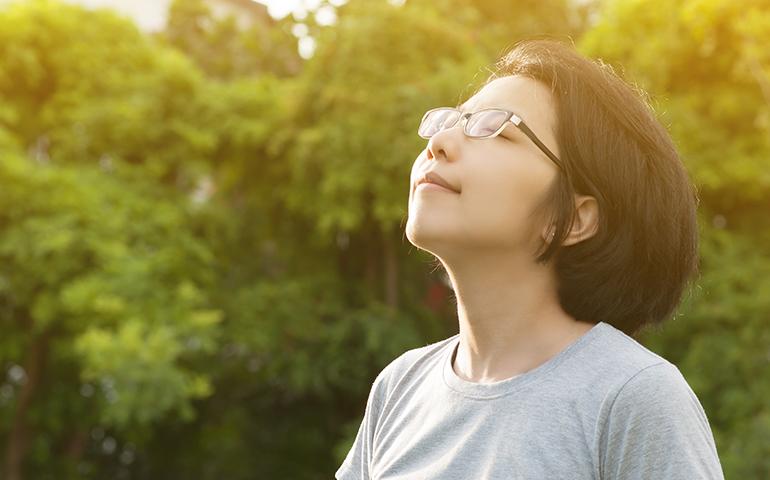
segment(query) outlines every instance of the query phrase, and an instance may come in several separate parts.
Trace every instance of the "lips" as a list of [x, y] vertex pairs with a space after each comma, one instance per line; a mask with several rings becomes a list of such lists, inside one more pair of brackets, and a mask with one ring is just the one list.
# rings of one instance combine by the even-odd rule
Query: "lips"
[[428, 172], [420, 178], [415, 184], [415, 188], [422, 183], [432, 183], [438, 185], [448, 189], [456, 193], [460, 193], [459, 189], [455, 187], [437, 173], [435, 172]]

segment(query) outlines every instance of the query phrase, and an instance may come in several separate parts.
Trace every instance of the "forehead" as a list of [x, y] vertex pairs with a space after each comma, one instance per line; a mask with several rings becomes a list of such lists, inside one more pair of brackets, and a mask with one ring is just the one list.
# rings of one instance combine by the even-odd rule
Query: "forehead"
[[555, 127], [556, 119], [554, 100], [549, 88], [542, 83], [529, 77], [516, 75], [498, 78], [490, 82], [458, 108], [465, 112], [472, 112], [487, 108], [501, 108], [512, 111], [520, 117], [532, 128], [538, 131], [551, 130]]

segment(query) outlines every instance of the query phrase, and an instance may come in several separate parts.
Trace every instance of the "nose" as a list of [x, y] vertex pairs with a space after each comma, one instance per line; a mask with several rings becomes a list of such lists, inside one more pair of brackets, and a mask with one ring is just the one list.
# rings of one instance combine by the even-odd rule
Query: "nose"
[[462, 135], [461, 129], [454, 127], [442, 130], [436, 133], [429, 139], [426, 151], [426, 156], [428, 160], [433, 160], [437, 159], [445, 161], [452, 161], [456, 155], [457, 147], [457, 134]]
[[434, 142], [432, 142], [433, 138], [431, 138], [428, 144], [426, 151], [426, 156], [428, 160], [434, 160], [437, 155], [446, 157], [446, 152], [439, 147], [437, 148]]

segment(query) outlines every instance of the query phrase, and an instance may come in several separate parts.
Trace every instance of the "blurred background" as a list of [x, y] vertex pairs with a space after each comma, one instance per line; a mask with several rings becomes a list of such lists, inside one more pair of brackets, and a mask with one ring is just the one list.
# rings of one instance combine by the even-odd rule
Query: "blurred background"
[[426, 144], [415, 132], [424, 110], [465, 100], [487, 76], [490, 65], [518, 40], [544, 34], [574, 41], [580, 51], [613, 65], [624, 77], [646, 89], [659, 116], [672, 133], [701, 196], [702, 275], [674, 319], [660, 331], [644, 333], [638, 340], [677, 365], [701, 400], [710, 421], [727, 479], [770, 479], [770, 48], [770, 0], [321, 0], [264, 2], [212, 0], [0, 1], [0, 465], [3, 479], [329, 479], [347, 453], [362, 417], [368, 391], [377, 372], [403, 351], [448, 337], [458, 331], [452, 293], [427, 254], [412, 247], [404, 236], [410, 165]]

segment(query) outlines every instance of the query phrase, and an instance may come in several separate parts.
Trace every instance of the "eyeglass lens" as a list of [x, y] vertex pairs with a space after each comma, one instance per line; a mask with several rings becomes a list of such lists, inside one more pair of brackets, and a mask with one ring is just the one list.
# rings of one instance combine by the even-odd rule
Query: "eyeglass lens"
[[468, 136], [475, 137], [484, 137], [494, 134], [508, 118], [508, 113], [503, 111], [489, 110], [477, 112], [470, 116], [465, 127], [465, 131]]
[[[473, 137], [484, 137], [494, 134], [502, 125], [507, 119], [508, 115], [506, 111], [492, 110], [484, 110], [470, 115], [464, 128], [466, 135]], [[431, 112], [425, 116], [418, 130], [418, 134], [424, 138], [429, 138], [438, 132], [444, 129], [455, 125], [460, 115], [458, 111], [450, 109], [440, 109]]]
[[424, 118], [418, 130], [419, 135], [425, 138], [429, 138], [438, 132], [455, 124], [460, 115], [460, 112], [449, 109], [439, 109], [428, 113]]

